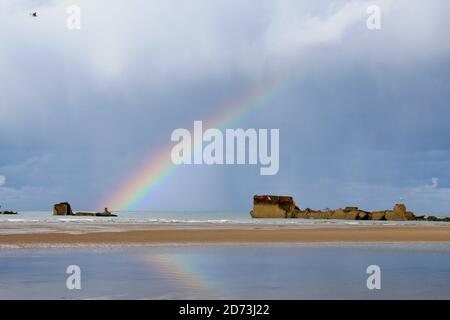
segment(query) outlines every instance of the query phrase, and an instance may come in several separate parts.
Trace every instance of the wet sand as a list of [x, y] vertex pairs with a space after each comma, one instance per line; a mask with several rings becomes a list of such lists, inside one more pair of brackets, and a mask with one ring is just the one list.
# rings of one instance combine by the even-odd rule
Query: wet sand
[[[105, 227], [100, 224], [93, 226], [78, 228], [49, 226], [35, 225], [31, 227], [17, 226], [1, 227], [0, 246], [7, 246], [30, 247], [47, 245], [52, 246], [61, 245], [65, 246], [102, 245], [147, 245], [170, 244], [216, 244], [287, 243], [333, 243], [414, 242], [450, 242], [450, 226], [317, 226], [291, 226], [269, 225], [260, 226], [250, 225], [239, 225], [217, 226], [204, 224], [184, 226], [179, 224], [175, 225], [118, 225]], [[6, 228], [9, 232], [5, 233]]]

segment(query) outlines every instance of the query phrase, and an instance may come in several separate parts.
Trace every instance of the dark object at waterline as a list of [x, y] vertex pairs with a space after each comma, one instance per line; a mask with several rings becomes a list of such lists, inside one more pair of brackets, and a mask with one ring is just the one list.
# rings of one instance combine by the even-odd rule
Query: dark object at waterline
[[17, 212], [9, 211], [0, 211], [0, 214], [9, 215], [19, 214]]
[[117, 217], [117, 215], [110, 213], [106, 207], [104, 211], [105, 212], [73, 212], [71, 206], [68, 202], [61, 202], [63, 203], [55, 204], [53, 207], [53, 215], [70, 216], [89, 216], [110, 217]]
[[433, 216], [423, 217], [425, 216], [416, 216], [413, 212], [407, 211], [405, 204], [396, 204], [392, 210], [375, 211], [371, 212], [365, 211], [353, 206], [334, 210], [328, 209], [323, 211], [317, 210], [313, 210], [308, 208], [301, 210], [296, 204], [293, 197], [287, 196], [259, 195], [255, 195], [253, 199], [253, 209], [250, 213], [253, 218], [292, 218], [315, 219], [328, 219], [351, 220], [369, 220], [408, 221], [423, 221], [450, 222], [450, 218], [440, 218]]

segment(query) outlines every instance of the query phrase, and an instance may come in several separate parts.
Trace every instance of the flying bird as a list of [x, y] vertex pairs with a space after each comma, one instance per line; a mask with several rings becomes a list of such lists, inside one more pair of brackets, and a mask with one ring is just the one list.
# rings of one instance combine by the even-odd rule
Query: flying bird
[[38, 17], [38, 13], [36, 12], [34, 12], [30, 14], [32, 17]]

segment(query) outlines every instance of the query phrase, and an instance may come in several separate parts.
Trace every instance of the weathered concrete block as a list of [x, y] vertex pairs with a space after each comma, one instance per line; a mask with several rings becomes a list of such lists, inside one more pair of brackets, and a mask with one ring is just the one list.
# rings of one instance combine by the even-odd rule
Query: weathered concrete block
[[53, 215], [64, 215], [62, 216], [69, 215], [73, 215], [73, 213], [70, 204], [67, 202], [61, 202], [63, 203], [55, 204], [53, 207]]
[[251, 212], [251, 216], [254, 218], [296, 218], [298, 213], [298, 209], [292, 197], [286, 196], [259, 195], [255, 195], [253, 201], [253, 209]]

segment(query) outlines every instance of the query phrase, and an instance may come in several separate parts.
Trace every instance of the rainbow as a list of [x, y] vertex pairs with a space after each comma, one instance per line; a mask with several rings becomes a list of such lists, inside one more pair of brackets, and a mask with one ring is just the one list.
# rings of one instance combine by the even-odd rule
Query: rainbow
[[[171, 160], [171, 146], [156, 152], [152, 152], [141, 167], [110, 196], [101, 203], [99, 207], [107, 206], [113, 210], [122, 210], [127, 211], [138, 210], [143, 201], [146, 199], [181, 166], [174, 165]], [[204, 122], [209, 128], [229, 128], [252, 112], [268, 105], [276, 97], [285, 91], [293, 83], [297, 80], [298, 76], [294, 73], [289, 75], [263, 84], [253, 88], [221, 107], [222, 112]]]
[[219, 289], [205, 274], [205, 270], [200, 270], [196, 262], [194, 262], [192, 257], [176, 254], [152, 254], [151, 256], [145, 255], [139, 256], [140, 260], [150, 267], [152, 271], [158, 272], [166, 282], [167, 285], [177, 291], [183, 291], [183, 293], [187, 299], [206, 298], [220, 297], [222, 289]]

